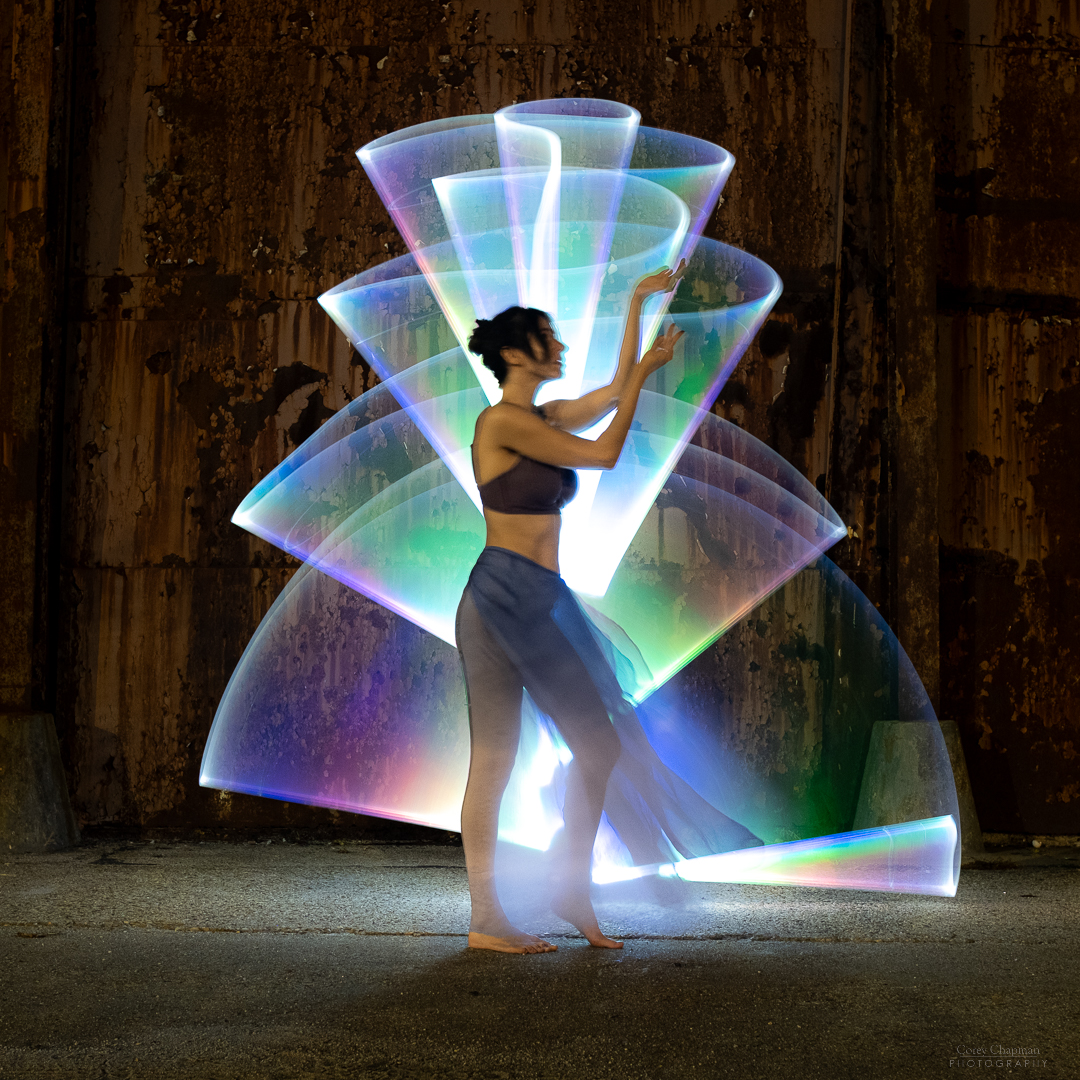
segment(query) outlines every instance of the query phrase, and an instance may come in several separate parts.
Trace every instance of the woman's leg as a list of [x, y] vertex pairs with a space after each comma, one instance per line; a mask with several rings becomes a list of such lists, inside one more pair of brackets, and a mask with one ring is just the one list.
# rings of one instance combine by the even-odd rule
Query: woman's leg
[[508, 921], [497, 896], [494, 868], [501, 800], [517, 755], [521, 719], [522, 683], [515, 667], [481, 621], [467, 589], [458, 608], [456, 634], [465, 672], [469, 708], [471, 753], [469, 775], [461, 813], [461, 829], [471, 897], [470, 947], [522, 953], [553, 951], [555, 946], [517, 929]]
[[574, 654], [543, 690], [536, 691], [545, 700], [541, 706], [553, 720], [574, 756], [568, 770], [563, 810], [564, 827], [557, 851], [555, 913], [575, 925], [594, 946], [621, 948], [621, 943], [609, 938], [600, 931], [590, 898], [592, 853], [604, 803], [608, 780], [621, 752], [621, 743], [598, 692], [582, 662]]

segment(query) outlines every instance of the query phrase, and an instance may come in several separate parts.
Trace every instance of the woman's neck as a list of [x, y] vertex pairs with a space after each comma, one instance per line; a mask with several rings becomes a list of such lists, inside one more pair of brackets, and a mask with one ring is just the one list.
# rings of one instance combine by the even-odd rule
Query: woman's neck
[[540, 380], [509, 377], [502, 385], [502, 401], [528, 409], [533, 409], [533, 400], [540, 385]]

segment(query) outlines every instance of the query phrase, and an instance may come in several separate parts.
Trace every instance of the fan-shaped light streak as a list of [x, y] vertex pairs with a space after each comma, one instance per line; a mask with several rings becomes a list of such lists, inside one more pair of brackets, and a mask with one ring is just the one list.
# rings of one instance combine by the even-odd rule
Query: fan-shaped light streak
[[515, 263], [518, 268], [519, 303], [553, 313], [558, 310], [559, 231], [561, 205], [562, 145], [557, 135], [546, 128], [517, 123], [505, 112], [495, 118], [501, 161], [507, 163], [501, 171], [511, 223]]
[[[918, 678], [874, 608], [821, 554], [844, 533], [841, 521], [811, 485], [772, 451], [707, 410], [779, 295], [781, 284], [769, 266], [700, 235], [734, 163], [730, 153], [703, 140], [640, 126], [637, 112], [617, 103], [568, 99], [520, 104], [495, 115], [439, 120], [380, 138], [357, 153], [411, 251], [329, 290], [319, 301], [385, 381], [342, 410], [250, 492], [233, 521], [306, 561], [259, 626], [223, 697], [204, 756], [202, 784], [456, 829], [468, 758], [467, 721], [453, 644], [454, 611], [485, 534], [469, 449], [477, 415], [500, 395], [493, 376], [465, 346], [475, 322], [516, 302], [550, 311], [567, 346], [565, 378], [544, 387], [539, 400], [574, 396], [607, 383], [614, 371], [632, 287], [641, 276], [686, 258], [689, 264], [678, 294], [649, 299], [641, 316], [641, 349], [647, 348], [668, 312], [686, 333], [679, 356], [649, 379], [617, 468], [582, 472], [579, 496], [564, 513], [560, 559], [564, 576], [613, 644], [623, 693], [640, 706], [641, 736], [682, 783], [764, 839], [767, 846], [637, 867], [606, 815], [593, 852], [596, 882], [659, 875], [692, 880], [773, 882], [952, 894], [958, 871], [955, 792], [941, 735]], [[761, 773], [732, 755], [731, 735], [744, 720], [720, 711], [702, 723], [677, 675], [692, 658], [762, 603], [781, 606], [789, 623], [820, 630], [823, 705], [776, 719], [815, 751], [792, 769]], [[503, 804], [499, 835], [520, 850], [546, 851], [559, 827], [568, 748], [526, 698], [518, 762]], [[918, 772], [899, 803], [858, 785], [877, 724], [901, 722], [917, 747]], [[905, 821], [871, 820], [882, 805], [905, 806]], [[785, 657], [772, 653], [765, 677], [783, 682]], [[675, 855], [678, 845], [661, 835], [657, 850]]]
[[[689, 266], [673, 315], [686, 334], [678, 357], [651, 378], [635, 420], [649, 437], [637, 441], [640, 452], [624, 454], [616, 468], [602, 474], [582, 471], [582, 490], [565, 513], [560, 552], [564, 577], [575, 591], [601, 598], [619, 562], [679, 455], [780, 293], [779, 279], [765, 264], [725, 245], [702, 239]], [[434, 348], [444, 347], [455, 338], [436, 298], [447, 290], [428, 289], [429, 279], [408, 271], [414, 266], [407, 257], [397, 260], [402, 276], [390, 278], [386, 265], [362, 274], [320, 298], [321, 303], [384, 379], [478, 507], [468, 448], [483, 399], [456, 395], [479, 382], [476, 357], [451, 349], [438, 353], [438, 362], [423, 368]], [[663, 229], [636, 221], [620, 222], [613, 231], [612, 251], [618, 255], [620, 269], [605, 276], [599, 302], [614, 312], [591, 321], [580, 333], [572, 320], [564, 323], [574, 338], [591, 342], [578, 388], [588, 390], [612, 377], [633, 280], [657, 264], [658, 254], [674, 255], [676, 250], [656, 251], [657, 236], [680, 237], [681, 224], [672, 216]], [[485, 271], [476, 290], [513, 283], [512, 268]], [[657, 187], [657, 207], [673, 207], [671, 192]], [[625, 189], [628, 194], [645, 182], [632, 180]], [[560, 272], [572, 278], [575, 267]], [[394, 377], [412, 372], [412, 379]]]
[[[630, 434], [620, 465], [624, 497], [653, 482], [659, 464], [678, 454], [678, 464], [632, 537], [604, 597], [585, 596], [594, 611], [622, 629], [644, 662], [627, 692], [639, 702], [761, 600], [844, 534], [842, 523], [814, 487], [772, 451], [734, 425], [707, 414], [697, 437], [723, 451], [681, 444], [681, 429], [668, 439], [644, 429]], [[407, 394], [398, 383], [423, 384], [444, 356], [415, 366], [350, 403], [252, 492], [233, 520], [452, 644], [455, 611], [470, 571], [484, 543], [485, 527], [481, 512], [413, 422], [416, 409], [386, 412]], [[654, 431], [663, 429], [663, 417], [652, 424], [653, 412], [691, 410], [677, 399], [647, 392], [639, 413]], [[693, 568], [693, 553], [700, 548], [721, 552], [729, 564], [707, 582]], [[478, 409], [480, 391], [475, 387], [433, 399], [444, 405], [460, 396], [466, 401], [449, 405], [450, 416]], [[679, 576], [658, 573], [663, 564], [686, 566]], [[594, 523], [600, 551], [606, 536], [603, 517]]]
[[[795, 745], [821, 745], [823, 720], [828, 753], [803, 756], [782, 775], [732, 756], [732, 742], [747, 721], [739, 706], [694, 717], [699, 688], [677, 675], [639, 710], [649, 739], [664, 763], [721, 811], [736, 816], [767, 842], [767, 847], [636, 867], [610, 826], [600, 829], [594, 854], [594, 878], [600, 885], [658, 874], [703, 881], [737, 881], [910, 891], [951, 896], [957, 880], [956, 802], [948, 756], [932, 711], [912, 667], [872, 604], [824, 558], [784, 584], [768, 606], [805, 636], [804, 651], [834, 666], [817, 712], [793, 700], [774, 717], [772, 726]], [[203, 761], [202, 784], [456, 830], [468, 764], [468, 723], [454, 648], [388, 613], [373, 624], [364, 597], [308, 564], [295, 575], [255, 633], [222, 699]], [[569, 751], [531, 704], [524, 709], [519, 759], [501, 808], [500, 838], [520, 848], [545, 852], [561, 824], [561, 800]], [[896, 776], [905, 800], [922, 817], [855, 828], [873, 803], [864, 790], [881, 771], [863, 773], [868, 743], [876, 722], [899, 723], [919, 734], [918, 776]], [[762, 683], [776, 686], [791, 676], [782, 653], [773, 648], [762, 656]], [[740, 678], [738, 654], [729, 675]], [[712, 562], [701, 570], [722, 573]]]
[[622, 867], [616, 864], [597, 862], [593, 881], [602, 885], [656, 875], [691, 882], [718, 882], [904, 892], [948, 896], [955, 895], [957, 883], [954, 871], [954, 858], [958, 835], [953, 816], [946, 816], [712, 855], [655, 866]]

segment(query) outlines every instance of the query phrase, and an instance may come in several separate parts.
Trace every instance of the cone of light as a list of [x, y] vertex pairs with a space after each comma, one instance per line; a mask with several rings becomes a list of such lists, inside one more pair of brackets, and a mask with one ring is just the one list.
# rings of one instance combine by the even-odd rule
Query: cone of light
[[[617, 103], [568, 99], [519, 105], [490, 116], [445, 119], [391, 134], [357, 153], [411, 251], [325, 293], [319, 300], [384, 382], [352, 402], [260, 483], [238, 508], [234, 521], [306, 562], [263, 621], [229, 684], [207, 745], [202, 783], [455, 829], [468, 761], [467, 723], [452, 645], [454, 610], [485, 536], [469, 450], [477, 415], [500, 394], [492, 374], [464, 347], [476, 321], [517, 303], [550, 312], [567, 347], [564, 378], [543, 388], [539, 400], [575, 396], [608, 382], [614, 370], [630, 294], [637, 278], [686, 257], [689, 264], [678, 295], [650, 298], [641, 314], [641, 348], [646, 349], [669, 312], [685, 334], [679, 356], [649, 379], [618, 467], [607, 472], [580, 470], [580, 494], [564, 513], [560, 560], [565, 578], [621, 652], [620, 679], [664, 763], [722, 811], [747, 823], [767, 847], [636, 867], [605, 817], [593, 861], [598, 883], [656, 874], [692, 880], [763, 881], [932, 892], [956, 889], [955, 795], [936, 720], [895, 640], [851, 583], [818, 556], [845, 532], [835, 513], [806, 480], [765, 446], [706, 411], [778, 297], [781, 284], [765, 263], [700, 236], [733, 164], [729, 153], [702, 140], [639, 126], [638, 113]], [[849, 757], [801, 780], [736, 771], [714, 724], [696, 722], [677, 675], [693, 657], [759, 605], [790, 596], [859, 615], [842, 633], [869, 635], [878, 651], [835, 684], [857, 724], [830, 742]], [[919, 817], [855, 829], [854, 777], [866, 752], [865, 727], [885, 718], [874, 682], [887, 667], [891, 685], [908, 685], [929, 760]], [[570, 753], [554, 728], [526, 699], [518, 761], [503, 804], [499, 835], [523, 849], [544, 850], [561, 824], [560, 791]], [[369, 597], [388, 614], [363, 613]]]

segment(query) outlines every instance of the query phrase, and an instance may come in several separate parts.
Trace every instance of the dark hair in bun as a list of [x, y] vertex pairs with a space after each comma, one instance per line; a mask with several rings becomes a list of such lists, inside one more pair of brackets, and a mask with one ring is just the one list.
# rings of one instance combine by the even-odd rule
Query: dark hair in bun
[[528, 354], [534, 354], [534, 343], [542, 340], [541, 319], [551, 324], [551, 319], [546, 313], [537, 309], [513, 306], [503, 311], [490, 320], [479, 319], [468, 343], [469, 350], [482, 357], [484, 365], [492, 371], [501, 386], [507, 376], [507, 365], [501, 354], [503, 348], [516, 348]]

